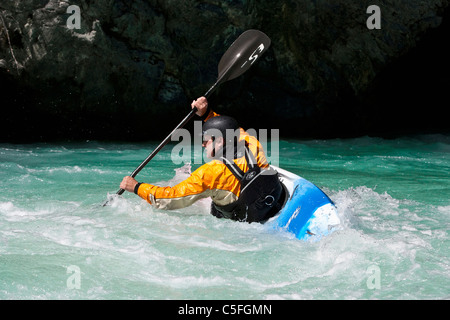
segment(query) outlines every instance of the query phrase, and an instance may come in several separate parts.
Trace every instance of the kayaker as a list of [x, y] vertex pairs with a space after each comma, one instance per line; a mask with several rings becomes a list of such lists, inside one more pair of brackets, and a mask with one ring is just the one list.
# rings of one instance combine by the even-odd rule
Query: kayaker
[[197, 107], [198, 111], [196, 113], [203, 121], [202, 133], [203, 141], [202, 145], [206, 150], [207, 157], [212, 160], [201, 166], [190, 175], [187, 179], [172, 187], [161, 187], [146, 183], [140, 183], [130, 176], [126, 176], [120, 184], [120, 188], [138, 195], [156, 208], [169, 210], [183, 208], [189, 206], [199, 199], [210, 197], [212, 201], [211, 212], [216, 217], [249, 222], [263, 222], [276, 214], [281, 207], [283, 188], [278, 178], [277, 172], [269, 167], [263, 148], [259, 141], [239, 127], [235, 119], [215, 113], [210, 107], [205, 97], [201, 97], [191, 103], [191, 108]]

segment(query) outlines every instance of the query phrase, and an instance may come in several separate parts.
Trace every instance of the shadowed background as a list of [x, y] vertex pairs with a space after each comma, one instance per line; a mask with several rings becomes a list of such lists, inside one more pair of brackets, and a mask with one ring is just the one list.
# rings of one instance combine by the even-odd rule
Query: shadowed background
[[[0, 88], [2, 113], [1, 142], [96, 139], [101, 140], [152, 140], [164, 138], [189, 111], [191, 101], [204, 93], [216, 81], [218, 60], [235, 39], [246, 29], [260, 29], [272, 39], [272, 46], [248, 73], [221, 86], [209, 100], [218, 112], [236, 117], [244, 128], [279, 128], [281, 137], [310, 138], [326, 138], [371, 135], [388, 137], [403, 134], [449, 131], [444, 108], [447, 90], [450, 86], [448, 57], [449, 1], [329, 1], [296, 0], [270, 1], [235, 0], [225, 1], [161, 1], [153, 0], [125, 1], [111, 0], [69, 2], [27, 0], [0, 2]], [[365, 24], [369, 16], [366, 12], [368, 5], [378, 5], [381, 10], [381, 29], [369, 30]], [[66, 12], [69, 5], [79, 5], [81, 15], [81, 28], [70, 30], [65, 24], [71, 14]]]

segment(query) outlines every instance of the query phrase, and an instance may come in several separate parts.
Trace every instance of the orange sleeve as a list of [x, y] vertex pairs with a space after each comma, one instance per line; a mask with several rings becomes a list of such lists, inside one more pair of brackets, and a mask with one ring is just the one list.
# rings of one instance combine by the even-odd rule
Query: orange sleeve
[[203, 165], [193, 172], [187, 179], [172, 187], [161, 187], [150, 184], [142, 183], [137, 190], [137, 194], [156, 208], [169, 210], [187, 207], [191, 205], [198, 200], [209, 197], [216, 203], [220, 205], [224, 205], [233, 202], [237, 199], [240, 185], [238, 180], [227, 170], [225, 165], [215, 160]]
[[166, 209], [174, 209], [183, 208], [189, 206], [197, 200], [210, 196], [210, 190], [209, 185], [205, 184], [201, 176], [203, 171], [200, 168], [195, 171], [185, 180], [174, 186], [161, 187], [146, 183], [142, 183], [139, 188], [137, 194], [142, 198], [157, 208]]

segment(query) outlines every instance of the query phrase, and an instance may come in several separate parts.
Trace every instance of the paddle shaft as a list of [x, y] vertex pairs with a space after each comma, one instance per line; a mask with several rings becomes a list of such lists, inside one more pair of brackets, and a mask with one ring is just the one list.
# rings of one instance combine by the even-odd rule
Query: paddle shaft
[[[156, 155], [171, 139], [172, 135], [179, 129], [184, 127], [189, 120], [191, 120], [197, 111], [195, 106], [189, 113], [177, 126], [153, 151], [131, 174], [131, 177], [135, 178], [137, 175]], [[208, 99], [209, 96], [221, 82], [225, 81], [224, 79], [226, 75], [226, 72], [222, 77], [216, 81], [214, 85], [206, 92], [204, 96]], [[125, 190], [121, 188], [115, 193], [120, 196]]]
[[[190, 112], [174, 130], [159, 144], [157, 148], [153, 150], [153, 151], [130, 175], [131, 177], [135, 178], [136, 176], [153, 158], [171, 139], [172, 135], [179, 129], [183, 127], [194, 115], [198, 108], [194, 107]], [[122, 195], [125, 190], [121, 188], [117, 191], [117, 195]]]
[[[263, 32], [256, 30], [248, 30], [242, 34], [231, 46], [223, 56], [219, 64], [219, 76], [217, 80], [209, 90], [204, 95], [206, 98], [222, 83], [230, 79], [234, 79], [246, 71], [256, 60], [270, 45], [270, 40]], [[189, 113], [178, 125], [158, 146], [132, 173], [130, 176], [134, 178], [171, 139], [172, 135], [179, 129], [183, 127], [194, 115], [198, 111], [195, 106]], [[116, 195], [121, 195], [125, 190], [120, 188]], [[105, 205], [109, 202], [107, 201], [104, 205]]]

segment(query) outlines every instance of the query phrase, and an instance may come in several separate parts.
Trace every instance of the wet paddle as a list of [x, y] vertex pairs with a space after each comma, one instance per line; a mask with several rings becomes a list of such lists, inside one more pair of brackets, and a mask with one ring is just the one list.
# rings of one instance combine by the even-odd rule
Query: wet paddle
[[[218, 66], [218, 79], [204, 95], [207, 99], [219, 85], [229, 80], [231, 80], [241, 75], [251, 67], [254, 63], [268, 48], [271, 42], [270, 38], [262, 32], [257, 30], [247, 30], [238, 37], [224, 54], [221, 59]], [[172, 136], [177, 130], [181, 128], [194, 116], [197, 109], [193, 108], [189, 113], [178, 125], [136, 169], [129, 175], [134, 178], [163, 147], [170, 141]], [[119, 189], [116, 195], [120, 195], [126, 190]], [[103, 205], [104, 206], [108, 204], [111, 199], [110, 197]]]

